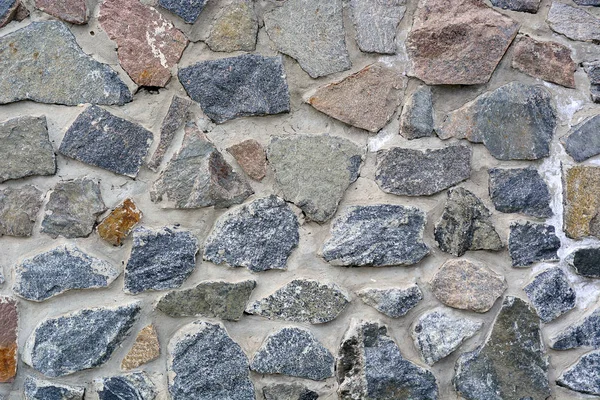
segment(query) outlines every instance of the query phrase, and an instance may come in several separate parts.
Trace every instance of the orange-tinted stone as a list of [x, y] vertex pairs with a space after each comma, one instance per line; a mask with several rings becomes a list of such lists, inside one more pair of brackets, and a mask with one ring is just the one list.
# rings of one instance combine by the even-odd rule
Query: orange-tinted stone
[[0, 382], [11, 382], [15, 377], [17, 370], [17, 335], [18, 321], [17, 304], [15, 299], [7, 296], [0, 296]]
[[566, 171], [564, 177], [564, 230], [566, 235], [571, 238], [576, 239], [591, 236], [600, 237], [600, 167], [584, 166], [575, 166]]
[[237, 162], [247, 175], [251, 178], [259, 181], [263, 179], [266, 174], [266, 154], [262, 146], [255, 140], [249, 139], [228, 148], [227, 151], [235, 158]]
[[135, 226], [142, 218], [142, 213], [131, 199], [126, 199], [117, 207], [98, 225], [97, 229], [99, 236], [108, 242], [116, 246], [121, 245], [123, 240], [127, 237]]
[[138, 335], [134, 344], [131, 349], [122, 361], [121, 368], [124, 370], [130, 370], [138, 367], [159, 357], [160, 353], [160, 347], [156, 330], [154, 326], [151, 324], [141, 330]]

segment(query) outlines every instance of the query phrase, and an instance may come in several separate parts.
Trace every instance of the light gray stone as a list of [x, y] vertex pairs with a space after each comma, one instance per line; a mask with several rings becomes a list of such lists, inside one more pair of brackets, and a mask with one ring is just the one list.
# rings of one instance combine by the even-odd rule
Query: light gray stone
[[561, 142], [565, 148], [566, 152], [577, 162], [581, 162], [600, 154], [600, 115], [596, 115], [588, 119], [573, 127], [565, 137], [561, 138]]
[[43, 201], [43, 192], [31, 184], [20, 187], [10, 187], [0, 191], [0, 235], [28, 237], [32, 235], [38, 212], [41, 209]]
[[554, 227], [550, 225], [536, 224], [528, 222], [513, 222], [510, 227], [510, 233], [508, 245], [513, 267], [525, 267], [537, 262], [544, 261], [554, 261], [559, 260], [557, 252], [561, 245], [560, 239], [556, 236]]
[[84, 393], [85, 389], [82, 387], [77, 387], [55, 383], [37, 378], [32, 376], [27, 376], [23, 385], [23, 395], [25, 400], [83, 400]]
[[594, 351], [584, 355], [572, 366], [563, 372], [557, 380], [556, 383], [560, 386], [562, 386], [574, 391], [591, 395], [600, 396], [600, 352]]
[[532, 167], [525, 168], [513, 168], [509, 169], [497, 168], [493, 168], [489, 170], [489, 194], [496, 210], [506, 213], [512, 213], [516, 212], [535, 217], [542, 218], [547, 218], [553, 215], [552, 209], [550, 207], [551, 196], [547, 185], [536, 169]]
[[400, 132], [403, 137], [410, 140], [424, 137], [433, 136], [434, 132], [434, 121], [432, 93], [429, 86], [421, 86], [408, 96], [404, 102], [400, 118]]
[[318, 393], [308, 389], [303, 385], [295, 383], [289, 384], [281, 383], [283, 384], [273, 384], [263, 387], [264, 400], [315, 400], [319, 398]]
[[566, 329], [551, 339], [550, 348], [557, 350], [565, 350], [582, 347], [590, 347], [596, 349], [600, 348], [600, 329], [597, 328], [600, 326], [600, 308], [596, 308], [592, 313], [588, 315], [578, 322], [570, 324]]
[[563, 270], [557, 267], [550, 268], [535, 276], [532, 282], [527, 285], [524, 289], [531, 303], [536, 310], [541, 320], [546, 323], [551, 321], [575, 307], [576, 303], [576, 294], [569, 283], [567, 276]]
[[367, 288], [359, 290], [356, 294], [366, 304], [374, 308], [380, 312], [392, 318], [398, 318], [405, 315], [420, 302], [424, 297], [417, 283], [405, 288]]
[[389, 54], [396, 54], [396, 48], [395, 39], [398, 26], [406, 11], [405, 0], [350, 0], [350, 6], [352, 11], [351, 15], [356, 33], [356, 40], [359, 47], [363, 52], [367, 52]]
[[552, 30], [573, 40], [595, 42], [600, 40], [600, 20], [580, 7], [577, 7], [557, 1], [553, 1], [547, 16], [547, 22]]
[[98, 378], [94, 380], [94, 388], [98, 396], [99, 400], [154, 400], [158, 393], [155, 385], [150, 379], [148, 375], [144, 372], [135, 372], [133, 373], [110, 377]]

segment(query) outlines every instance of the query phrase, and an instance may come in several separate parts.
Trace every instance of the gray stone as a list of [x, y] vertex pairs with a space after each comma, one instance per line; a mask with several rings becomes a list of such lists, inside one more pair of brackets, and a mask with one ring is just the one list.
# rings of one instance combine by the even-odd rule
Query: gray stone
[[32, 376], [27, 376], [23, 385], [23, 395], [25, 400], [83, 400], [84, 393], [85, 389], [82, 387], [76, 387], [54, 383], [36, 378]]
[[60, 235], [66, 238], [86, 237], [90, 235], [96, 222], [97, 217], [107, 209], [101, 197], [99, 184], [95, 181], [86, 177], [57, 183], [51, 192], [46, 207], [45, 215], [41, 225], [41, 232], [46, 233], [55, 238]]
[[600, 103], [600, 61], [593, 61], [595, 62], [583, 63], [584, 69], [587, 74], [588, 78], [590, 81], [590, 91], [591, 99], [596, 103]]
[[396, 48], [395, 39], [398, 26], [406, 11], [405, 0], [390, 0], [386, 1], [374, 0], [350, 0], [351, 13], [356, 33], [356, 41], [359, 47], [363, 52], [367, 52], [389, 54], [396, 54]]
[[586, 248], [581, 248], [574, 251], [567, 256], [565, 260], [575, 271], [578, 274], [590, 278], [600, 278], [600, 247], [590, 247]]
[[482, 328], [483, 322], [455, 316], [444, 310], [440, 309], [425, 313], [420, 317], [412, 327], [411, 334], [416, 348], [419, 350], [422, 360], [429, 365], [433, 365], [438, 361], [446, 357], [457, 349], [464, 341], [473, 336]]
[[250, 364], [252, 370], [261, 374], [278, 374], [321, 381], [333, 376], [334, 368], [334, 357], [314, 336], [309, 330], [295, 327], [286, 327], [268, 336], [255, 354]]
[[25, 27], [0, 38], [0, 92], [0, 105], [23, 100], [30, 100], [42, 103], [53, 103], [67, 105], [76, 105], [84, 103], [115, 105], [120, 105], [132, 101], [132, 96], [127, 86], [109, 66], [96, 61], [81, 50], [74, 37], [65, 24], [57, 21], [42, 21], [31, 23]]
[[551, 196], [547, 185], [536, 169], [532, 167], [525, 168], [517, 168], [511, 169], [495, 168], [489, 169], [489, 194], [496, 210], [505, 213], [521, 213], [530, 216], [541, 218], [547, 218], [553, 215], [552, 209], [550, 207]]
[[0, 29], [6, 25], [11, 22], [16, 14], [20, 4], [20, 0], [0, 0]]
[[0, 235], [28, 237], [32, 235], [37, 215], [42, 206], [43, 198], [44, 193], [32, 185], [24, 185], [24, 186], [12, 188], [10, 187], [0, 191]]
[[375, 179], [378, 185], [384, 192], [398, 195], [413, 196], [431, 195], [446, 189], [469, 178], [471, 173], [471, 161], [472, 151], [470, 147], [457, 145], [433, 150], [429, 149], [424, 151], [397, 147], [387, 150], [378, 150], [377, 155], [377, 163], [375, 175]]
[[342, 6], [342, 0], [333, 0], [325, 2], [317, 0], [299, 0], [283, 2], [264, 15], [264, 22], [267, 33], [279, 51], [297, 60], [301, 68], [313, 78], [319, 77], [350, 69], [351, 63], [345, 43], [345, 35], [343, 23]]
[[154, 400], [157, 395], [156, 387], [145, 372], [137, 372], [118, 376], [94, 379], [94, 384], [95, 390], [98, 396], [99, 400]]
[[197, 19], [202, 11], [208, 0], [158, 0], [158, 4], [162, 7], [177, 15], [182, 18], [185, 22], [189, 24], [193, 24]]
[[116, 116], [96, 106], [90, 106], [78, 116], [66, 133], [59, 148], [59, 153], [85, 163], [119, 174], [135, 178], [138, 173], [151, 144], [153, 139], [153, 134], [141, 126]]
[[121, 273], [109, 262], [88, 255], [73, 245], [62, 245], [51, 250], [26, 259], [16, 266], [14, 270], [15, 276], [13, 290], [20, 297], [34, 301], [42, 301], [70, 290], [79, 289], [91, 289], [108, 287]]
[[236, 0], [231, 4], [224, 6], [220, 11], [216, 17], [206, 42], [209, 48], [213, 51], [229, 52], [238, 51], [254, 51], [256, 47], [256, 43], [259, 24], [254, 8], [254, 0]]
[[591, 14], [580, 8], [566, 4], [557, 1], [553, 1], [547, 16], [547, 22], [552, 30], [573, 40], [595, 42], [600, 41], [600, 20]]
[[305, 279], [295, 279], [268, 296], [252, 303], [246, 308], [246, 313], [258, 315], [271, 319], [285, 320], [299, 322], [309, 322], [313, 324], [325, 323], [333, 320], [342, 312], [350, 301], [350, 297], [345, 290], [333, 283], [321, 283], [317, 281]]
[[240, 117], [269, 115], [290, 112], [290, 96], [281, 57], [267, 57], [255, 54], [245, 54], [240, 56], [213, 60], [203, 61], [179, 70], [179, 79], [189, 96], [200, 105], [205, 114], [216, 123], [220, 123]]
[[37, 325], [24, 346], [22, 356], [23, 361], [31, 367], [49, 377], [57, 377], [67, 375], [82, 370], [99, 366], [105, 363], [128, 335], [141, 309], [140, 304], [136, 302], [121, 306], [84, 309], [57, 317], [45, 319]]
[[455, 256], [462, 256], [466, 251], [483, 250], [490, 250], [495, 251], [500, 250], [503, 246], [502, 242], [491, 221], [491, 213], [479, 198], [466, 189], [460, 187], [447, 191], [447, 198], [442, 216], [435, 226], [434, 231], [434, 237], [440, 249]]
[[287, 260], [294, 248], [299, 244], [299, 225], [297, 217], [293, 211], [281, 198], [272, 195], [258, 199], [231, 210], [219, 217], [205, 242], [203, 256], [205, 260], [219, 264], [226, 263], [233, 267], [245, 267], [255, 272], [263, 271], [271, 269], [285, 269]]
[[584, 161], [589, 158], [600, 154], [600, 115], [596, 115], [571, 128], [570, 132], [565, 137], [561, 138], [561, 142], [565, 148], [566, 151], [575, 161], [580, 162]]
[[408, 96], [403, 105], [402, 112], [400, 118], [400, 132], [403, 137], [410, 140], [424, 137], [433, 136], [434, 131], [433, 103], [431, 90], [429, 86], [421, 86]]
[[491, 2], [493, 6], [514, 11], [533, 13], [533, 14], [537, 13], [541, 0], [494, 0]]
[[327, 221], [334, 215], [340, 200], [348, 186], [358, 178], [360, 167], [365, 151], [352, 142], [342, 138], [326, 135], [294, 135], [289, 137], [274, 137], [268, 147], [267, 156], [269, 161], [275, 172], [275, 176], [278, 188], [285, 200], [292, 202], [302, 209], [308, 219], [321, 223]]
[[[0, 183], [8, 180], [37, 175], [54, 175], [56, 171], [56, 164], [54, 151], [48, 137], [46, 118], [42, 117], [20, 117], [11, 119], [0, 124]], [[0, 88], [2, 85], [2, 79], [0, 79]]]
[[536, 276], [524, 289], [531, 303], [536, 310], [541, 320], [546, 323], [551, 321], [575, 307], [576, 303], [576, 293], [571, 287], [564, 271], [558, 267], [554, 267], [546, 270]]
[[338, 355], [336, 372], [339, 385], [338, 390], [338, 399], [345, 400], [405, 399], [438, 400], [438, 389], [435, 377], [430, 371], [420, 367], [404, 358], [395, 342], [388, 334], [386, 326], [376, 322], [366, 322], [353, 319], [349, 328], [342, 340]]
[[302, 385], [294, 383], [292, 384], [273, 384], [263, 387], [264, 400], [315, 400], [319, 398], [318, 394]]
[[398, 318], [405, 315], [423, 299], [423, 295], [418, 285], [414, 284], [405, 288], [368, 288], [362, 289], [356, 293], [361, 300], [366, 304], [374, 308], [380, 312], [392, 318]]
[[157, 229], [152, 229], [140, 226], [133, 231], [133, 244], [130, 256], [124, 270], [124, 292], [131, 294], [136, 294], [150, 290], [162, 290], [179, 287], [191, 274], [195, 268], [195, 257], [198, 250], [198, 241], [192, 233], [187, 231], [179, 231], [175, 228], [164, 227]]
[[571, 390], [582, 393], [600, 396], [600, 352], [595, 351], [584, 355], [572, 366], [563, 372], [557, 380], [556, 383]]
[[240, 346], [230, 338], [222, 324], [217, 324], [201, 321], [196, 321], [181, 328], [171, 339], [168, 346], [168, 378], [169, 392], [173, 400], [209, 400], [222, 399], [255, 400], [254, 387], [249, 377], [248, 360]]
[[582, 347], [591, 347], [595, 349], [600, 348], [600, 309], [596, 308], [591, 314], [581, 320], [580, 322], [572, 324], [559, 334], [551, 339], [550, 348], [557, 350], [565, 350]]
[[483, 345], [471, 352], [463, 353], [456, 362], [453, 384], [459, 395], [468, 400], [504, 400], [511, 399], [546, 400], [551, 394], [548, 379], [548, 360], [541, 337], [540, 320], [531, 306], [520, 298], [506, 296], [494, 323], [491, 332]]
[[516, 267], [523, 267], [541, 261], [555, 261], [559, 259], [557, 251], [561, 246], [560, 239], [556, 236], [554, 227], [549, 225], [539, 224], [534, 224], [530, 222], [521, 223], [517, 222], [511, 224], [509, 240], [508, 244], [512, 265]]

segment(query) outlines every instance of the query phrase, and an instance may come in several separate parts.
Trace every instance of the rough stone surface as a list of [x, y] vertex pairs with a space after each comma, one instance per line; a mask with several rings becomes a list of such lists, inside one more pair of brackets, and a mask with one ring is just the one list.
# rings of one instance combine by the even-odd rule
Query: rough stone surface
[[580, 162], [584, 161], [589, 158], [600, 154], [600, 115], [595, 115], [572, 128], [566, 136], [560, 139], [566, 151], [575, 161]]
[[251, 139], [248, 139], [226, 149], [235, 159], [238, 164], [249, 177], [260, 182], [265, 177], [267, 166], [266, 153], [262, 145], [255, 140]]
[[162, 7], [177, 15], [182, 18], [185, 22], [189, 24], [193, 24], [197, 19], [201, 13], [208, 0], [158, 0], [158, 4]]
[[178, 287], [188, 278], [195, 268], [195, 256], [198, 251], [198, 241], [192, 233], [187, 231], [179, 231], [175, 228], [166, 227], [158, 229], [152, 229], [144, 227], [138, 227], [133, 232], [133, 245], [130, 256], [124, 271], [124, 292], [134, 294], [150, 290], [163, 290]]
[[143, 328], [138, 334], [133, 345], [121, 363], [121, 369], [126, 370], [131, 370], [156, 359], [160, 356], [160, 345], [156, 330], [153, 324], [150, 324]]
[[600, 331], [597, 326], [600, 326], [600, 309], [597, 308], [589, 315], [577, 323], [570, 324], [565, 330], [550, 340], [550, 348], [557, 350], [565, 350], [582, 347], [591, 347], [595, 349], [600, 348]]
[[568, 255], [565, 260], [575, 271], [576, 273], [585, 277], [594, 278], [600, 278], [600, 247], [589, 247], [585, 248], [579, 248]]
[[278, 374], [321, 381], [333, 376], [334, 364], [334, 357], [314, 336], [311, 332], [306, 329], [293, 327], [286, 327], [268, 336], [255, 354], [250, 364], [252, 370], [261, 374]]
[[20, 0], [2, 0], [0, 3], [0, 28], [2, 28], [13, 20], [18, 9], [20, 4]]
[[[13, 18], [15, 21], [19, 21], [19, 22], [24, 20], [31, 15], [30, 14], [30, 13], [26, 6], [24, 5], [22, 1], [19, 0], [18, 2], [17, 0], [18, 6]], [[8, 0], [9, 2], [12, 0]]]
[[493, 168], [489, 170], [489, 194], [496, 210], [505, 213], [521, 213], [525, 215], [541, 218], [547, 218], [553, 215], [552, 209], [550, 207], [551, 196], [547, 185], [536, 169], [532, 167], [508, 169], [500, 168]]
[[583, 62], [584, 69], [590, 81], [590, 91], [591, 99], [596, 103], [600, 102], [600, 61], [596, 61], [592, 62]]
[[563, 229], [567, 237], [577, 239], [592, 236], [600, 237], [600, 216], [597, 214], [600, 209], [600, 197], [598, 194], [600, 191], [600, 168], [592, 166], [574, 166], [563, 172], [563, 200], [564, 204]]
[[200, 283], [192, 288], [171, 292], [162, 297], [157, 303], [156, 308], [166, 314], [172, 317], [182, 317], [193, 316], [212, 317], [227, 320], [237, 321], [241, 318], [253, 290], [256, 286], [256, 282], [252, 280], [247, 280], [239, 282], [209, 281]]
[[318, 0], [301, 0], [299, 1], [287, 1], [270, 11], [264, 14], [264, 22], [267, 34], [279, 51], [297, 60], [301, 68], [313, 78], [315, 78], [350, 69], [351, 63], [346, 46], [342, 10], [342, 0], [332, 0], [324, 3]]
[[133, 229], [142, 218], [142, 213], [135, 204], [132, 199], [127, 198], [120, 204], [98, 225], [97, 230], [100, 237], [114, 246], [120, 246], [125, 238], [130, 234]]
[[18, 346], [17, 337], [19, 318], [16, 299], [8, 296], [0, 296], [0, 383], [8, 382], [12, 382], [17, 372], [17, 350]]
[[321, 283], [313, 280], [301, 279], [295, 279], [268, 296], [252, 303], [246, 308], [246, 313], [258, 315], [271, 319], [275, 319], [299, 322], [309, 322], [313, 324], [326, 323], [336, 318], [351, 300], [345, 290], [333, 283]]
[[441, 139], [447, 139], [453, 137], [460, 139], [466, 139], [474, 143], [483, 143], [491, 154], [499, 160], [534, 160], [549, 156], [550, 150], [550, 145], [556, 125], [556, 114], [552, 101], [552, 96], [548, 89], [539, 85], [530, 85], [518, 82], [512, 82], [492, 91], [485, 93], [458, 109], [448, 114], [436, 132]]
[[255, 400], [254, 387], [249, 377], [248, 360], [240, 346], [231, 339], [222, 325], [200, 321], [196, 321], [181, 328], [171, 339], [169, 343], [168, 372], [169, 392], [173, 400], [207, 400], [222, 399]]
[[36, 378], [32, 376], [28, 376], [25, 380], [23, 388], [23, 395], [25, 400], [83, 400], [84, 392], [84, 387], [77, 387], [54, 383]]
[[392, 318], [399, 318], [406, 314], [420, 302], [424, 297], [417, 283], [405, 288], [368, 288], [362, 289], [356, 293], [361, 300], [366, 304], [376, 309], [380, 312]]
[[407, 51], [412, 64], [412, 75], [420, 79], [429, 85], [448, 84], [480, 84], [488, 81], [500, 60], [516, 35], [519, 28], [518, 23], [486, 6], [483, 2], [475, 0], [458, 0], [450, 2], [443, 0], [419, 0], [412, 27], [406, 42]]
[[600, 352], [595, 351], [584, 355], [572, 366], [563, 372], [556, 382], [560, 386], [565, 387], [577, 392], [599, 396], [600, 396]]
[[157, 395], [156, 387], [145, 372], [135, 372], [135, 373], [96, 379], [94, 381], [94, 387], [99, 399], [100, 400], [130, 399], [135, 400], [154, 400]]
[[307, 219], [322, 223], [328, 220], [333, 216], [342, 197], [347, 187], [357, 179], [364, 154], [364, 150], [351, 141], [342, 138], [326, 135], [296, 135], [289, 137], [273, 137], [267, 151], [268, 160], [275, 171], [275, 176], [278, 188], [285, 200], [292, 202], [302, 209]]
[[483, 265], [462, 259], [448, 260], [439, 269], [431, 282], [431, 290], [437, 299], [444, 304], [450, 307], [483, 313], [488, 311], [507, 288], [507, 283], [504, 277]]
[[526, 12], [534, 14], [537, 13], [541, 0], [493, 0], [491, 2], [493, 6], [509, 10], [521, 12]]
[[510, 227], [510, 233], [508, 245], [509, 251], [513, 266], [518, 267], [527, 266], [534, 263], [542, 261], [555, 261], [559, 259], [557, 252], [561, 245], [560, 239], [555, 234], [555, 229], [553, 226], [541, 224], [534, 224], [529, 221], [524, 223], [513, 223]]
[[456, 364], [453, 383], [458, 393], [467, 400], [486, 400], [517, 399], [546, 400], [551, 394], [548, 379], [548, 361], [541, 335], [540, 320], [531, 306], [520, 298], [508, 296], [504, 300], [486, 342], [475, 350], [461, 355]]
[[400, 134], [405, 138], [410, 140], [424, 137], [433, 136], [434, 132], [434, 125], [433, 106], [432, 93], [430, 87], [426, 86], [421, 86], [408, 96], [403, 105], [402, 112], [400, 118]]
[[254, 51], [256, 47], [256, 43], [259, 26], [258, 20], [254, 10], [254, 2], [251, 0], [236, 0], [234, 3], [223, 7], [217, 16], [205, 44], [213, 51], [222, 52], [247, 51]]
[[440, 249], [455, 256], [462, 256], [467, 250], [500, 250], [503, 246], [502, 242], [491, 221], [491, 214], [480, 199], [471, 192], [460, 187], [447, 191], [447, 198], [442, 216], [435, 226], [434, 231], [434, 237]]
[[59, 377], [104, 364], [111, 356], [114, 350], [119, 347], [130, 331], [141, 309], [140, 303], [132, 303], [120, 306], [84, 309], [57, 317], [44, 319], [37, 325], [25, 344], [22, 358], [24, 362], [36, 370], [49, 377]]
[[325, 260], [333, 265], [354, 266], [376, 266], [411, 265], [417, 263], [429, 253], [429, 249], [423, 241], [423, 234], [425, 226], [425, 215], [419, 208], [387, 204], [365, 206], [355, 206], [344, 209], [332, 223], [330, 237], [323, 246], [322, 254]]
[[109, 66], [96, 61], [81, 50], [73, 35], [63, 23], [56, 21], [31, 22], [25, 27], [0, 38], [0, 105], [23, 100], [30, 100], [42, 103], [52, 103], [68, 105], [77, 105], [83, 103], [119, 105], [132, 101], [132, 96], [127, 86]]
[[25, 185], [17, 188], [7, 188], [0, 191], [0, 235], [28, 237], [32, 235], [38, 213], [42, 206], [43, 198], [44, 193], [32, 185]]
[[300, 384], [295, 383], [291, 384], [273, 384], [263, 387], [264, 400], [315, 400], [319, 398], [319, 394], [311, 390]]
[[88, 14], [85, 0], [35, 0], [35, 7], [42, 11], [67, 22], [80, 25], [82, 24], [86, 24], [88, 20]]
[[387, 1], [369, 0], [365, 1], [357, 0], [350, 0], [351, 14], [356, 34], [356, 41], [360, 49], [365, 52], [389, 54], [396, 54], [396, 46], [395, 41], [397, 28], [406, 11], [405, 0], [393, 0]]
[[532, 305], [536, 310], [538, 315], [543, 322], [547, 323], [557, 318], [561, 315], [574, 308], [576, 304], [576, 294], [570, 285], [566, 274], [562, 269], [555, 267], [546, 270], [536, 276], [531, 283], [527, 285], [524, 289]]
[[553, 1], [547, 16], [547, 22], [552, 30], [569, 38], [574, 40], [595, 42], [600, 40], [600, 20], [583, 9], [557, 1]]
[[14, 282], [13, 289], [14, 293], [23, 298], [34, 301], [43, 301], [73, 289], [91, 289], [108, 287], [120, 274], [117, 268], [109, 262], [88, 255], [75, 246], [69, 244], [57, 247], [51, 250], [23, 260], [14, 270]]
[[339, 400], [370, 399], [405, 399], [438, 400], [438, 389], [435, 377], [431, 372], [414, 364], [403, 357], [396, 343], [388, 334], [386, 326], [376, 322], [365, 322], [354, 319], [342, 340], [338, 355], [336, 372], [339, 385], [338, 390], [338, 396]]

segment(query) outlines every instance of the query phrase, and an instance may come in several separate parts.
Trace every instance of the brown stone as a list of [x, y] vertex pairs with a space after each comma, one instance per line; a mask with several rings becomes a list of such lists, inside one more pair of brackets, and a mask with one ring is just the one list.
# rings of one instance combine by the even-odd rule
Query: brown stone
[[35, 6], [42, 11], [69, 23], [78, 24], [85, 24], [88, 20], [88, 16], [86, 2], [85, 0], [35, 0]]
[[412, 64], [412, 70], [409, 75], [417, 77], [429, 85], [448, 84], [479, 84], [487, 82], [507, 49], [517, 33], [519, 27], [518, 23], [486, 6], [482, 0], [420, 0], [414, 17], [412, 29], [407, 37], [406, 44], [407, 51]]
[[121, 364], [121, 369], [126, 370], [131, 370], [158, 358], [160, 354], [160, 346], [156, 330], [154, 325], [150, 324], [140, 331], [132, 347], [123, 360]]
[[104, 0], [100, 7], [99, 23], [111, 39], [117, 42], [119, 61], [122, 67], [138, 86], [164, 87], [171, 77], [171, 69], [176, 65], [188, 43], [188, 41], [182, 32], [177, 29], [154, 8], [147, 6], [136, 0]]
[[377, 132], [386, 125], [396, 111], [402, 100], [405, 86], [405, 79], [399, 70], [388, 67], [380, 63], [377, 63], [366, 67], [360, 71], [338, 82], [327, 85], [318, 89], [314, 95], [309, 98], [308, 102], [316, 109], [334, 118], [353, 126], [373, 132]]
[[232, 4], [224, 7], [217, 16], [206, 42], [211, 50], [219, 52], [248, 51], [254, 51], [256, 46], [256, 42], [258, 30], [258, 20], [254, 11], [254, 0], [238, 0]]
[[31, 15], [28, 9], [24, 5], [20, 0], [19, 4], [13, 19], [20, 22], [24, 20]]
[[569, 238], [576, 239], [591, 236], [600, 237], [598, 218], [600, 207], [600, 167], [584, 166], [576, 166], [567, 170], [564, 174], [564, 180], [563, 184], [564, 188], [564, 232]]
[[127, 198], [117, 207], [98, 225], [97, 230], [100, 237], [115, 246], [121, 245], [123, 240], [130, 234], [132, 230], [142, 218], [142, 213], [131, 199]]
[[15, 299], [7, 296], [0, 296], [0, 383], [12, 381], [16, 375], [17, 369], [17, 338], [18, 320], [17, 303]]
[[238, 164], [250, 178], [260, 181], [266, 176], [266, 154], [264, 148], [255, 140], [249, 139], [227, 148], [227, 151], [234, 157]]

